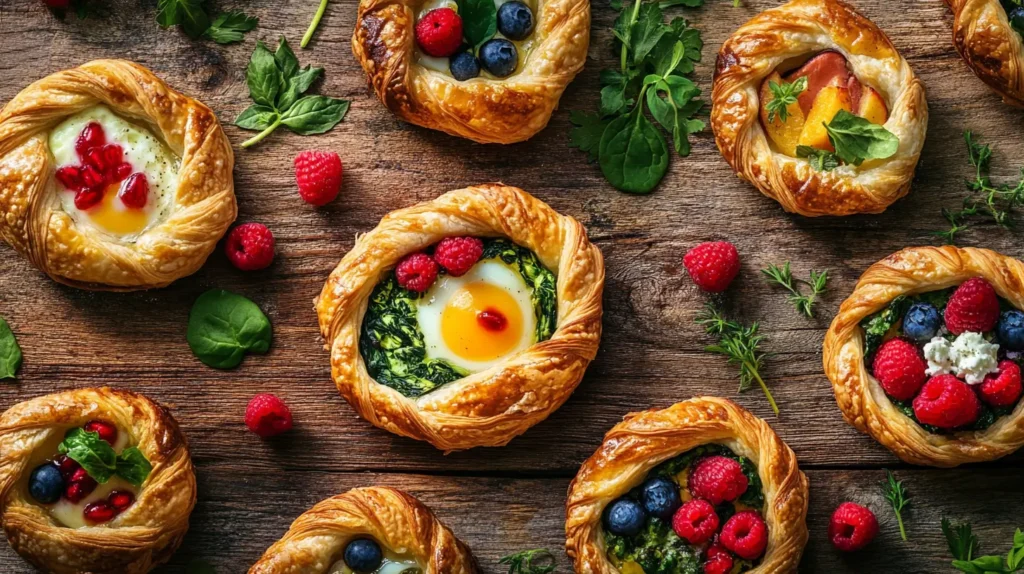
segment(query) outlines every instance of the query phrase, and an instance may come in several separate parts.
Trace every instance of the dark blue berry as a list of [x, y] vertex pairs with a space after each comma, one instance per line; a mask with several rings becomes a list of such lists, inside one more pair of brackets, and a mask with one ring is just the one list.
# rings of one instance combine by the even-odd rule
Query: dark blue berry
[[380, 546], [374, 540], [363, 538], [351, 540], [345, 548], [343, 558], [347, 566], [356, 572], [361, 573], [368, 573], [377, 570], [381, 565], [383, 561], [383, 555]]
[[1024, 33], [1024, 7], [1016, 7], [1007, 15], [1012, 28], [1016, 30], [1019, 33]]
[[453, 56], [450, 60], [449, 67], [449, 71], [456, 80], [463, 81], [477, 77], [480, 73], [480, 66], [476, 57], [470, 51], [462, 51]]
[[917, 341], [927, 341], [934, 337], [942, 323], [942, 319], [937, 309], [932, 304], [921, 302], [916, 302], [908, 310], [903, 320], [903, 334], [908, 337]]
[[507, 40], [498, 38], [490, 40], [482, 45], [479, 51], [480, 58], [483, 68], [491, 74], [497, 77], [506, 77], [512, 74], [516, 69], [518, 62], [517, 51], [514, 44]]
[[522, 40], [529, 36], [533, 29], [533, 15], [530, 9], [524, 3], [517, 1], [510, 1], [503, 4], [499, 9], [497, 15], [497, 27], [499, 32], [506, 37], [512, 40]]
[[681, 501], [678, 484], [666, 478], [654, 478], [645, 483], [642, 490], [642, 500], [645, 511], [649, 514], [665, 520], [671, 519], [676, 510], [681, 506]]
[[644, 525], [646, 517], [642, 506], [637, 502], [628, 498], [620, 498], [612, 503], [608, 508], [605, 517], [605, 525], [608, 531], [618, 536], [632, 536], [638, 534]]
[[45, 463], [32, 471], [29, 482], [29, 491], [31, 496], [40, 503], [45, 504], [53, 503], [59, 500], [64, 490], [65, 483], [62, 475], [59, 469], [53, 463]]
[[1014, 309], [1003, 312], [1000, 318], [997, 329], [999, 341], [1006, 349], [1013, 351], [1020, 351], [1024, 350], [1024, 312]]

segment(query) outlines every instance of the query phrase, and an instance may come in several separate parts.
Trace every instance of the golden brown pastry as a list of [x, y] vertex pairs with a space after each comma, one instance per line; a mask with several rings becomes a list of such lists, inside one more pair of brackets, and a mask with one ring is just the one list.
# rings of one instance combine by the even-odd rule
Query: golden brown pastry
[[[741, 27], [725, 42], [718, 55], [713, 87], [711, 123], [719, 150], [738, 175], [781, 204], [785, 210], [808, 216], [879, 213], [908, 192], [925, 137], [928, 115], [923, 85], [883, 32], [841, 0], [793, 0], [777, 8], [766, 10]], [[821, 123], [831, 121], [840, 108], [882, 126], [898, 138], [898, 149], [886, 159], [870, 159], [858, 165], [844, 164], [832, 170], [820, 169], [798, 153], [798, 144], [831, 152], [832, 145]], [[767, 118], [766, 105], [774, 95], [768, 88], [771, 81], [793, 81], [799, 75], [810, 79], [798, 102], [788, 106], [785, 121], [779, 113]]]
[[1024, 107], [1024, 44], [1020, 35], [1010, 25], [1007, 13], [999, 0], [946, 0], [954, 14], [953, 25], [953, 44], [963, 59], [974, 73], [1002, 97], [1004, 102], [1017, 107]]
[[[843, 303], [824, 339], [823, 364], [846, 422], [872, 437], [908, 463], [945, 467], [995, 459], [1011, 453], [1024, 445], [1024, 409], [1018, 395], [1009, 397], [1004, 406], [989, 404], [982, 379], [997, 375], [996, 369], [1002, 370], [1006, 341], [1001, 341], [994, 326], [999, 318], [991, 287], [1009, 308], [1024, 309], [1024, 263], [989, 250], [948, 246], [906, 248], [876, 263], [862, 275], [851, 295]], [[923, 349], [914, 386], [906, 389], [889, 382], [888, 392], [874, 375], [873, 357], [884, 341], [898, 338]], [[973, 390], [980, 400], [967, 400], [978, 408], [975, 414], [962, 420], [952, 419], [940, 428], [924, 428], [912, 417], [935, 416], [931, 395], [918, 403], [933, 380], [942, 378], [951, 391]], [[978, 277], [989, 284], [990, 311], [984, 324], [969, 328], [951, 323], [946, 306], [956, 288], [969, 281], [978, 283]], [[939, 330], [914, 337], [920, 329], [906, 332], [905, 316], [916, 301], [938, 309], [944, 320], [934, 319]], [[926, 376], [928, 381], [917, 388]], [[924, 405], [928, 412], [918, 411]]]
[[470, 550], [422, 503], [407, 493], [392, 488], [370, 487], [355, 489], [322, 501], [296, 519], [286, 534], [266, 551], [261, 559], [249, 570], [249, 574], [351, 574], [358, 561], [366, 567], [357, 571], [384, 574], [415, 572], [421, 574], [474, 574], [479, 572]]
[[43, 78], [23, 90], [0, 111], [0, 236], [56, 281], [80, 288], [122, 291], [162, 287], [199, 269], [236, 216], [232, 177], [233, 151], [212, 110], [170, 88], [147, 69], [123, 60], [99, 60]]
[[361, 0], [352, 41], [353, 52], [362, 65], [372, 89], [388, 109], [406, 121], [482, 143], [512, 143], [527, 140], [546, 126], [566, 86], [584, 66], [589, 42], [590, 4], [587, 0], [527, 0], [533, 11], [534, 30], [526, 39], [514, 42], [518, 56], [518, 64], [510, 76], [498, 77], [485, 72], [471, 79], [459, 81], [448, 70], [448, 58], [432, 58], [418, 45], [414, 29], [418, 20], [434, 9], [455, 6], [455, 2], [410, 0], [395, 2], [388, 0]]
[[[196, 498], [196, 483], [187, 445], [173, 418], [165, 409], [140, 394], [109, 388], [86, 388], [44, 396], [14, 405], [0, 417], [0, 493], [3, 527], [12, 548], [41, 570], [58, 574], [129, 574], [144, 573], [167, 561], [183, 540]], [[58, 444], [72, 445], [86, 430], [100, 435], [92, 440], [112, 444], [119, 466], [125, 466], [100, 484], [93, 466], [74, 462], [79, 457], [74, 450], [59, 456]], [[39, 502], [54, 493], [60, 498], [52, 503]]]
[[[641, 570], [644, 559], [629, 550], [645, 543], [653, 532], [659, 556], [701, 565], [723, 551], [736, 569], [754, 573], [795, 572], [809, 535], [805, 523], [808, 505], [808, 480], [798, 467], [795, 453], [777, 437], [768, 424], [727, 399], [699, 396], [664, 409], [632, 413], [607, 433], [600, 448], [584, 463], [570, 486], [566, 506], [566, 548], [578, 574], [630, 574]], [[672, 519], [680, 503], [720, 505], [720, 500], [705, 501], [719, 491], [696, 485], [698, 470], [704, 463], [725, 463], [727, 471], [744, 472], [744, 490], [736, 489], [721, 501], [735, 504], [736, 520], [759, 522], [768, 528], [766, 546], [748, 543], [737, 547], [726, 531], [735, 533], [729, 519], [721, 522], [715, 533], [718, 540], [690, 541], [673, 533]], [[645, 511], [641, 487], [667, 479], [680, 491], [675, 505], [661, 507], [667, 518], [659, 519]], [[630, 513], [622, 510], [639, 505], [642, 523], [639, 534], [615, 534], [614, 529], [630, 527]]]
[[[600, 250], [589, 241], [582, 225], [519, 189], [496, 183], [451, 191], [434, 200], [388, 214], [372, 232], [361, 235], [330, 276], [315, 304], [321, 329], [331, 356], [332, 375], [340, 392], [364, 419], [391, 432], [428, 442], [445, 452], [480, 446], [501, 446], [548, 416], [569, 397], [597, 352], [601, 331], [604, 266]], [[437, 271], [438, 247], [445, 242], [474, 251], [469, 272], [444, 274], [413, 291], [402, 288], [398, 272], [407, 260]]]

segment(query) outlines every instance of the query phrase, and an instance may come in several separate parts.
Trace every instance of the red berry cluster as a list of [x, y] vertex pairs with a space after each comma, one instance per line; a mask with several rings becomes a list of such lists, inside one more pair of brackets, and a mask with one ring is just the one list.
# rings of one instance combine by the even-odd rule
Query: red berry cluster
[[[59, 470], [65, 481], [63, 497], [72, 503], [78, 503], [91, 494], [97, 487], [97, 483], [78, 462], [63, 454], [53, 459], [53, 463]], [[106, 499], [90, 503], [83, 510], [84, 518], [91, 523], [102, 523], [111, 520], [134, 503], [135, 497], [131, 492], [115, 490], [109, 493]], [[99, 437], [113, 446], [118, 437], [118, 429], [112, 424], [106, 421], [95, 420], [87, 422], [82, 428], [86, 431], [98, 433]]]
[[100, 202], [107, 187], [122, 181], [118, 196], [126, 207], [139, 209], [144, 208], [148, 200], [149, 186], [145, 174], [139, 172], [134, 174], [131, 164], [125, 162], [123, 149], [120, 145], [107, 143], [105, 132], [99, 123], [91, 122], [82, 131], [75, 142], [75, 149], [80, 161], [79, 165], [64, 166], [56, 170], [55, 177], [66, 188], [75, 192], [74, 202], [78, 209], [87, 210]]
[[483, 254], [483, 242], [477, 237], [449, 237], [441, 240], [434, 248], [432, 255], [420, 252], [407, 255], [398, 264], [395, 271], [397, 281], [402, 288], [416, 292], [424, 292], [433, 285], [442, 267], [447, 274], [457, 277], [463, 275], [471, 269]]

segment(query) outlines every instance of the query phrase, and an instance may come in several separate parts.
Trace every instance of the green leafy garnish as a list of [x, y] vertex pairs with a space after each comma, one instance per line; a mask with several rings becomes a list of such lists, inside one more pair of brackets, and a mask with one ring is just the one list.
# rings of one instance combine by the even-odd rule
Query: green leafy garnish
[[141, 451], [136, 447], [132, 446], [124, 449], [118, 457], [116, 463], [116, 468], [115, 473], [134, 485], [140, 487], [152, 470], [152, 466]]
[[[546, 549], [534, 549], [517, 552], [503, 557], [499, 559], [499, 564], [509, 564], [509, 574], [549, 574], [555, 571], [556, 564], [556, 560], [553, 554]], [[535, 564], [535, 560], [541, 562]]]
[[[773, 264], [769, 264], [768, 268], [760, 270], [768, 279], [769, 284], [773, 282], [787, 289], [791, 293], [787, 298], [796, 308], [799, 312], [810, 318], [814, 316], [813, 306], [818, 295], [824, 293], [828, 279], [828, 269], [820, 272], [810, 270], [810, 280], [806, 281], [793, 278], [790, 269], [790, 264], [787, 260], [781, 268]], [[812, 292], [808, 295], [802, 295], [799, 284], [808, 285]]]
[[606, 531], [604, 532], [605, 546], [609, 554], [615, 556], [620, 562], [635, 561], [642, 569], [645, 574], [700, 574], [702, 571], [700, 563], [700, 550], [690, 545], [675, 533], [668, 522], [650, 515], [647, 519], [644, 529], [637, 535], [630, 537], [618, 536]]
[[300, 48], [306, 48], [311, 40], [313, 35], [318, 27], [325, 12], [329, 0], [321, 0], [317, 10], [311, 23], [303, 37], [300, 43]]
[[952, 566], [962, 572], [969, 574], [997, 574], [1018, 572], [1024, 570], [1024, 533], [1018, 527], [1014, 534], [1012, 547], [1005, 557], [998, 555], [986, 555], [975, 558], [973, 555], [978, 552], [979, 544], [976, 536], [972, 533], [970, 524], [965, 523], [953, 527], [948, 519], [943, 518], [941, 524], [949, 548], [954, 557]]
[[795, 150], [797, 157], [807, 159], [814, 170], [821, 172], [826, 172], [838, 168], [840, 164], [840, 159], [835, 153], [819, 149], [804, 145], [798, 145]]
[[240, 145], [245, 148], [256, 144], [282, 125], [301, 135], [319, 134], [328, 131], [341, 121], [349, 108], [349, 101], [318, 95], [303, 95], [323, 72], [323, 68], [307, 66], [301, 70], [296, 56], [282, 36], [276, 51], [272, 53], [262, 42], [258, 42], [246, 72], [246, 78], [252, 100], [254, 104], [242, 112], [235, 121], [238, 128], [263, 131]]
[[845, 164], [860, 165], [863, 161], [871, 159], [884, 159], [892, 156], [898, 151], [899, 141], [897, 137], [882, 126], [844, 110], [840, 110], [828, 124], [824, 124], [830, 140], [835, 148], [835, 153]]
[[0, 379], [15, 378], [16, 374], [22, 363], [23, 355], [15, 337], [6, 320], [0, 317]]
[[[752, 461], [746, 457], [737, 454], [727, 447], [717, 444], [710, 443], [696, 447], [660, 464], [651, 471], [651, 476], [668, 478], [674, 480], [677, 475], [688, 468], [699, 459], [714, 455], [720, 455], [737, 461], [748, 481], [748, 487], [738, 500], [742, 504], [763, 511], [765, 501], [763, 490], [763, 485], [756, 467]], [[722, 522], [727, 521], [723, 517]]]
[[236, 367], [247, 353], [265, 354], [269, 349], [272, 335], [270, 322], [257, 305], [245, 297], [220, 289], [214, 289], [206, 292], [197, 299], [190, 313], [186, 340], [194, 354], [206, 365], [221, 369]]
[[902, 511], [909, 503], [909, 498], [901, 480], [897, 481], [891, 471], [886, 470], [887, 476], [887, 481], [883, 484], [884, 494], [892, 507], [897, 518], [902, 540], [906, 541], [907, 537], [902, 516]]
[[881, 344], [886, 334], [895, 325], [900, 321], [911, 303], [905, 296], [901, 295], [893, 299], [886, 308], [862, 320], [860, 325], [864, 333], [864, 357], [871, 357]]
[[728, 357], [728, 362], [737, 364], [740, 369], [740, 392], [744, 392], [752, 388], [754, 382], [758, 383], [768, 400], [774, 413], [778, 416], [779, 410], [772, 395], [760, 374], [765, 354], [759, 348], [764, 337], [758, 333], [758, 322], [746, 326], [734, 321], [726, 320], [714, 305], [709, 304], [704, 314], [698, 317], [696, 322], [705, 328], [705, 332], [718, 338], [717, 344], [706, 347], [707, 351], [720, 354]]
[[462, 20], [464, 39], [475, 49], [494, 36], [497, 30], [497, 9], [493, 0], [457, 0], [458, 13]]
[[220, 14], [214, 18], [209, 27], [204, 34], [207, 38], [211, 39], [220, 44], [228, 44], [243, 41], [243, 33], [253, 30], [258, 24], [258, 19], [247, 15], [238, 11], [228, 11]]
[[765, 107], [768, 112], [768, 123], [773, 122], [776, 114], [781, 122], [786, 122], [789, 116], [788, 107], [798, 101], [798, 96], [807, 88], [807, 76], [802, 76], [790, 83], [784, 82], [779, 83], [774, 81], [769, 81], [769, 88], [774, 98], [767, 103]]
[[979, 551], [979, 542], [976, 536], [972, 532], [972, 526], [968, 523], [959, 524], [954, 527], [948, 519], [944, 518], [941, 521], [942, 531], [947, 541], [949, 549], [955, 560], [962, 561], [970, 561], [975, 553]]
[[111, 445], [99, 437], [99, 433], [86, 431], [81, 428], [75, 428], [68, 432], [64, 439], [58, 447], [58, 451], [76, 461], [98, 483], [105, 483], [116, 474], [136, 486], [141, 486], [152, 470], [152, 466], [137, 447], [125, 448], [119, 456]]
[[204, 0], [159, 0], [157, 19], [159, 25], [165, 28], [177, 25], [190, 37], [194, 39], [204, 36], [220, 44], [225, 44], [241, 41], [244, 33], [254, 29], [258, 23], [258, 19], [236, 11], [223, 12], [211, 19], [204, 5]]

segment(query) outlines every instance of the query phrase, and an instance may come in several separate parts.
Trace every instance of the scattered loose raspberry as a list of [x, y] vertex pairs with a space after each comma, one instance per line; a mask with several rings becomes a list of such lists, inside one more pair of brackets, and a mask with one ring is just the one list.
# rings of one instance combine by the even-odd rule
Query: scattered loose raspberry
[[708, 548], [706, 555], [706, 561], [704, 565], [704, 574], [730, 574], [734, 567], [734, 561], [732, 556], [722, 545], [714, 544]]
[[441, 240], [435, 248], [433, 257], [438, 264], [445, 269], [448, 274], [457, 277], [463, 275], [470, 270], [475, 263], [479, 260], [483, 252], [483, 241], [474, 237], [449, 237]]
[[982, 401], [994, 407], [1007, 407], [1016, 404], [1022, 393], [1021, 371], [1019, 366], [1013, 360], [1003, 360], [998, 364], [999, 372], [987, 375], [979, 387], [978, 392]]
[[688, 479], [688, 488], [693, 497], [706, 500], [715, 505], [735, 500], [747, 490], [748, 481], [740, 465], [736, 460], [718, 455], [701, 458], [693, 467]]
[[251, 431], [264, 438], [282, 433], [292, 428], [292, 416], [288, 407], [278, 398], [272, 394], [263, 393], [257, 395], [249, 402], [245, 414], [245, 423]]
[[421, 49], [429, 55], [436, 57], [448, 57], [454, 54], [462, 44], [463, 28], [461, 17], [452, 8], [439, 8], [427, 12], [415, 26], [415, 38]]
[[336, 198], [342, 185], [343, 166], [339, 154], [332, 152], [311, 150], [302, 152], [296, 156], [294, 163], [296, 179], [300, 196], [308, 203], [319, 206], [323, 206]]
[[246, 271], [252, 271], [266, 268], [271, 264], [274, 258], [275, 241], [272, 232], [264, 225], [257, 223], [247, 223], [235, 227], [228, 236], [225, 246], [225, 250], [229, 259], [236, 268]]
[[679, 536], [694, 545], [699, 545], [711, 539], [717, 532], [720, 522], [714, 508], [709, 502], [699, 499], [693, 499], [680, 506], [673, 516], [672, 521], [672, 527]]
[[431, 257], [423, 253], [414, 253], [404, 257], [395, 269], [397, 281], [401, 287], [414, 292], [425, 292], [435, 281], [438, 274], [438, 265]]
[[721, 241], [702, 243], [688, 251], [684, 257], [684, 264], [692, 279], [701, 289], [711, 292], [722, 292], [727, 288], [739, 272], [740, 268], [739, 256], [737, 250], [731, 243]]
[[836, 509], [831, 518], [828, 530], [828, 536], [834, 546], [841, 551], [848, 552], [858, 550], [864, 547], [874, 539], [879, 530], [878, 522], [875, 516], [869, 509], [851, 502], [844, 502]]
[[914, 397], [927, 378], [926, 372], [927, 366], [916, 345], [902, 338], [895, 338], [887, 341], [881, 345], [874, 358], [872, 369], [874, 376], [888, 395], [898, 400], [908, 400]]
[[752, 510], [746, 510], [737, 513], [729, 519], [722, 528], [720, 540], [723, 546], [740, 557], [749, 560], [755, 560], [763, 554], [768, 542], [768, 532], [767, 527], [759, 512]]
[[964, 382], [951, 374], [934, 376], [926, 382], [913, 402], [913, 409], [916, 417], [922, 423], [942, 428], [956, 428], [976, 422], [979, 412], [980, 404], [973, 390]]
[[83, 430], [90, 432], [94, 432], [98, 433], [100, 439], [101, 439], [112, 445], [117, 441], [118, 431], [115, 426], [107, 422], [96, 420], [92, 420], [83, 425]]
[[961, 284], [950, 297], [945, 310], [945, 323], [948, 330], [955, 335], [968, 331], [983, 333], [995, 328], [999, 318], [999, 304], [996, 292], [990, 284], [983, 278], [975, 277]]

